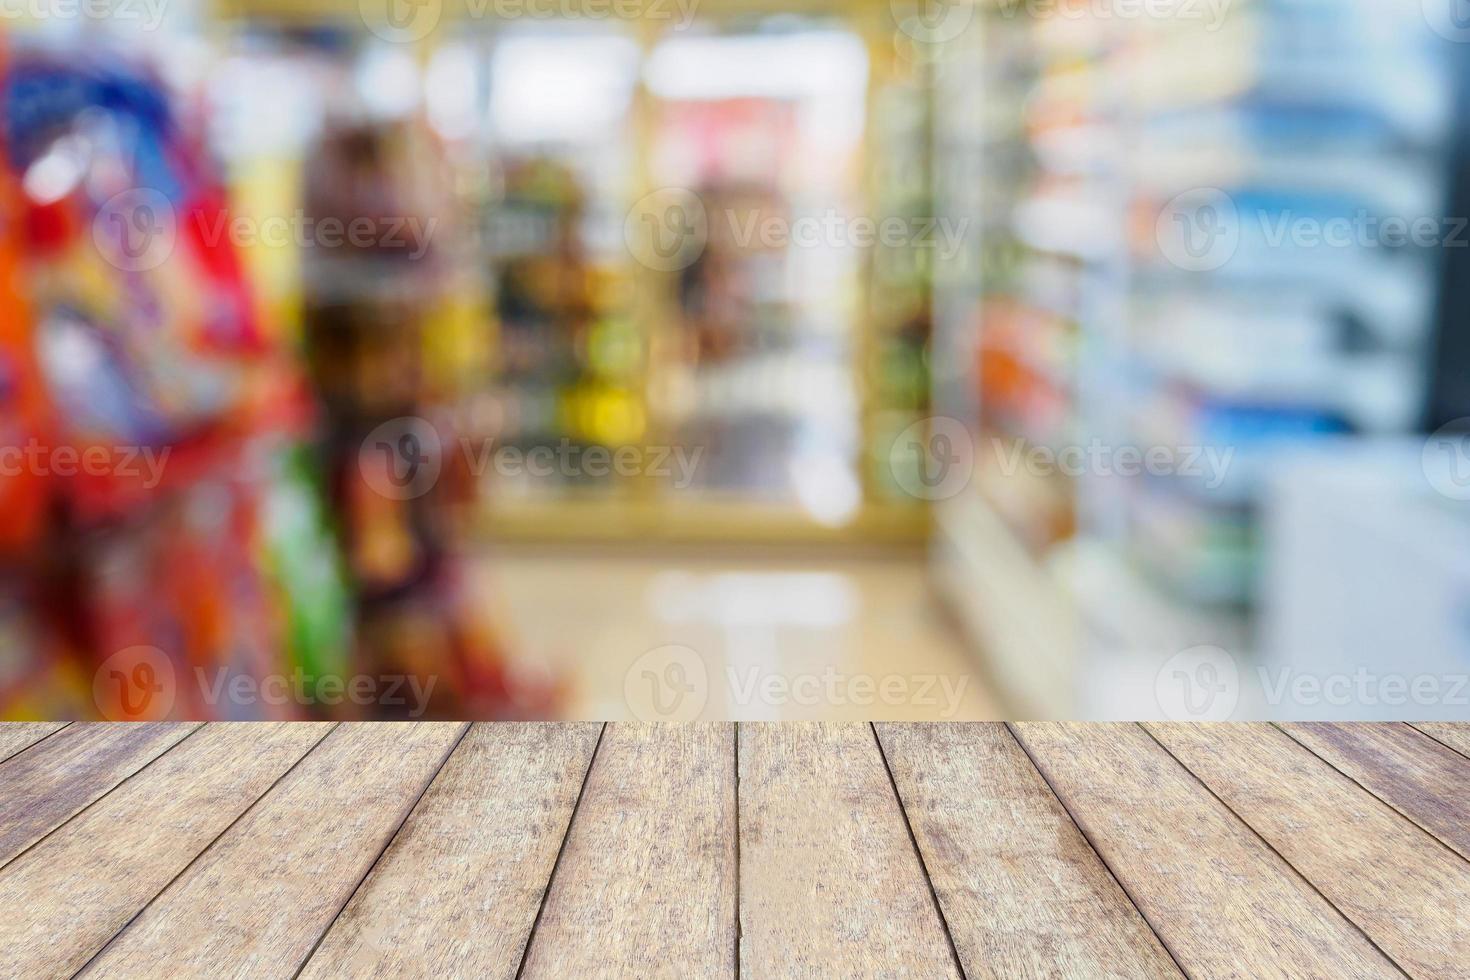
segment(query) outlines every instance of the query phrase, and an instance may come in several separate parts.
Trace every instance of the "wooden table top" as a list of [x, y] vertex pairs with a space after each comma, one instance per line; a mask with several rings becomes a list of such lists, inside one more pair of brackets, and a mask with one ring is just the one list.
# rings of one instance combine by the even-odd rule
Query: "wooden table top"
[[1470, 977], [1470, 725], [1008, 725], [184, 724], [11, 724], [0, 731], [0, 977], [140, 976], [808, 977]]

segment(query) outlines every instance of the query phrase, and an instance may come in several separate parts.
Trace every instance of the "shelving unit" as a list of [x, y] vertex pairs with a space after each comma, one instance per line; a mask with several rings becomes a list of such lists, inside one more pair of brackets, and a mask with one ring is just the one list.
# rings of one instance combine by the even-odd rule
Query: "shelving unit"
[[[1136, 710], [1153, 711], [1151, 670], [1172, 654], [1199, 644], [1216, 644], [1249, 662], [1257, 650], [1263, 480], [1280, 461], [1328, 436], [1412, 432], [1422, 405], [1434, 269], [1432, 248], [1353, 242], [1341, 248], [1299, 243], [1297, 229], [1347, 219], [1434, 215], [1442, 192], [1440, 147], [1450, 106], [1433, 35], [1414, 11], [1278, 0], [1233, 7], [1220, 22], [1089, 17], [1081, 5], [1052, 17], [1025, 18], [991, 10], [951, 45], [955, 89], [978, 77], [994, 114], [962, 110], [940, 89], [947, 138], [938, 172], [972, 165], [978, 187], [956, 180], [942, 209], [967, 208], [984, 223], [978, 268], [941, 298], [940, 344], [971, 362], [937, 389], [949, 413], [975, 426], [979, 447], [974, 491], [940, 506], [939, 577], [1022, 702], [1051, 714], [1107, 709], [1079, 678], [1146, 668]], [[1163, 473], [1126, 478], [994, 472], [995, 453], [1014, 447], [1086, 446], [1095, 440], [1105, 447], [1163, 447], [1172, 457]], [[1220, 473], [1182, 472], [1194, 450], [1215, 450]], [[976, 581], [1006, 582], [1001, 590], [973, 588]], [[1204, 239], [1218, 218], [1224, 238]]]
[[[712, 132], [712, 111], [735, 104], [698, 91], [686, 99], [648, 83], [648, 73], [666, 44], [748, 38], [772, 40], [796, 30], [848, 36], [869, 60], [867, 131], [832, 171], [851, 170], [851, 188], [815, 193], [785, 172], [769, 192], [760, 214], [835, 206], [836, 212], [881, 218], [890, 206], [904, 214], [925, 206], [926, 162], [915, 158], [865, 171], [862, 151], [883, 139], [921, 137], [928, 125], [922, 78], [893, 59], [893, 18], [884, 4], [841, 5], [820, 2], [781, 6], [782, 20], [744, 4], [701, 5], [694, 26], [676, 33], [662, 20], [495, 21], [446, 4], [436, 29], [417, 43], [426, 82], [441, 70], [461, 79], [467, 128], [459, 161], [482, 206], [483, 284], [490, 313], [482, 327], [492, 346], [491, 397], [478, 411], [497, 428], [497, 445], [526, 447], [568, 440], [573, 446], [680, 445], [704, 449], [696, 487], [675, 489], [658, 476], [525, 482], [490, 477], [480, 526], [494, 538], [625, 540], [636, 527], [642, 540], [743, 542], [783, 537], [835, 543], [923, 542], [929, 522], [924, 506], [897, 490], [888, 474], [888, 448], [900, 422], [921, 417], [928, 388], [922, 350], [929, 270], [882, 255], [883, 289], [868, 290], [857, 260], [843, 273], [841, 257], [769, 253], [751, 268], [780, 289], [765, 289], [759, 329], [740, 328], [751, 356], [689, 358], [689, 325], [680, 301], [689, 273], [642, 268], [624, 243], [624, 218], [649, 193], [684, 178], [658, 159], [659, 140], [680, 127]], [[485, 126], [496, 104], [495, 52], [505, 43], [578, 44], [596, 38], [626, 41], [634, 59], [633, 86], [607, 141], [599, 128], [516, 143]], [[254, 0], [220, 5], [243, 22], [294, 25], [349, 23], [359, 12], [330, 2], [294, 9]], [[556, 325], [524, 304], [527, 282], [571, 275], [587, 300], [581, 313]], [[573, 206], [580, 271], [546, 250], [534, 231]], [[809, 119], [800, 99], [771, 91], [756, 100]], [[813, 457], [804, 476], [785, 473], [800, 455]], [[889, 303], [869, 317], [865, 310], [875, 295]], [[560, 170], [563, 179], [535, 180], [535, 171]], [[710, 208], [743, 207], [720, 198]]]

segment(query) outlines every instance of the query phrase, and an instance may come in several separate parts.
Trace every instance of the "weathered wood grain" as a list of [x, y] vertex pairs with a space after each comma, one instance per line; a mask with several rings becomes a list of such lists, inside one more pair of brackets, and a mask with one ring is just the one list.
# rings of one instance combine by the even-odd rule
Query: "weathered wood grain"
[[606, 728], [523, 963], [525, 977], [603, 977], [626, 976], [672, 978], [733, 976], [735, 969], [736, 927], [736, 811], [734, 777], [734, 733], [731, 725], [616, 725]]
[[1470, 971], [1464, 955], [1470, 938], [1470, 864], [1271, 725], [1170, 725], [1147, 725], [1153, 735], [1401, 967], [1412, 975], [1448, 977]]
[[861, 724], [785, 724], [740, 726], [741, 975], [756, 978], [777, 976], [910, 977], [957, 976], [954, 955], [870, 726]]
[[87, 976], [291, 976], [299, 967], [361, 881], [463, 733], [462, 724], [360, 723], [339, 726], [86, 966]]
[[152, 725], [1, 728], [0, 796], [0, 885], [0, 976], [292, 976], [529, 976], [888, 976], [1053, 977], [1177, 976], [1175, 964], [1191, 977], [1462, 976], [1470, 919], [1470, 811], [1470, 727], [1446, 725], [1262, 726], [880, 725], [625, 726], [618, 725]]
[[601, 725], [475, 725], [306, 965], [302, 977], [514, 977], [601, 731]]
[[1418, 723], [1413, 726], [1425, 734], [1465, 756], [1470, 759], [1470, 724], [1436, 722], [1434, 723]]
[[1021, 724], [1012, 727], [1027, 751], [1184, 971], [1194, 977], [1293, 978], [1310, 976], [1397, 977], [1401, 974], [1362, 934], [1138, 726], [1126, 725]]
[[0, 871], [0, 943], [5, 971], [17, 976], [71, 976], [160, 891], [331, 729], [331, 724], [232, 724], [209, 725], [63, 826]]
[[1287, 734], [1463, 856], [1470, 860], [1470, 761], [1440, 742], [1406, 725], [1387, 723], [1346, 724], [1292, 723], [1281, 726]]
[[968, 978], [1052, 977], [1085, 980], [1112, 977], [1181, 977], [1177, 967], [1006, 728], [998, 723], [886, 725], [876, 726], [900, 795]]
[[19, 753], [0, 765], [0, 867], [6, 864], [37, 841], [123, 782], [198, 728], [198, 724], [162, 723], [120, 725], [89, 723], [71, 725], [30, 750]]
[[0, 762], [4, 762], [17, 754], [67, 726], [66, 722], [27, 723], [0, 723]]

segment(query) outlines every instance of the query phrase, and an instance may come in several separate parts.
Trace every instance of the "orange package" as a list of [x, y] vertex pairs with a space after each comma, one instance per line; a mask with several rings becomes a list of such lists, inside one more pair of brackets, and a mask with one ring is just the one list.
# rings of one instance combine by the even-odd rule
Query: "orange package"
[[43, 444], [47, 420], [47, 407], [32, 346], [33, 323], [22, 292], [19, 190], [10, 177], [0, 170], [0, 555], [14, 555], [30, 549], [43, 534], [47, 500], [46, 481], [36, 468], [27, 464], [27, 448]]

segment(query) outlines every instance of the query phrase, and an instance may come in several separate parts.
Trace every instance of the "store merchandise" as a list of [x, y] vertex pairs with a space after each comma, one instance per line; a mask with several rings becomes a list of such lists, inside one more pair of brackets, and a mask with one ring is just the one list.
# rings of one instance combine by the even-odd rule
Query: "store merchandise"
[[[877, 222], [894, 222], [913, 232], [896, 239], [881, 239], [874, 244], [865, 273], [869, 279], [865, 314], [868, 320], [860, 329], [869, 338], [858, 347], [865, 352], [866, 479], [878, 499], [913, 505], [920, 502], [903, 489], [914, 484], [918, 472], [901, 474], [892, 449], [901, 434], [927, 417], [932, 383], [930, 365], [935, 265], [956, 261], [960, 256], [936, 253], [949, 246], [941, 229], [933, 189], [933, 144], [932, 66], [927, 60], [895, 58], [874, 61], [876, 85], [868, 137], [869, 196]], [[962, 243], [973, 231], [966, 222], [949, 225]], [[917, 467], [921, 458], [916, 454], [911, 463]]]
[[[992, 11], [950, 45], [938, 88], [941, 209], [975, 214], [983, 229], [975, 264], [950, 270], [940, 286], [937, 346], [971, 366], [935, 381], [941, 406], [977, 433], [975, 490], [940, 505], [940, 565], [951, 594], [975, 622], [1008, 621], [1008, 628], [981, 627], [997, 658], [1014, 666], [1023, 701], [1066, 713], [1081, 704], [1083, 663], [1153, 662], [1197, 644], [1212, 644], [1248, 659], [1259, 649], [1263, 577], [1262, 495], [1268, 478], [1295, 455], [1328, 440], [1414, 431], [1424, 410], [1437, 249], [1379, 232], [1435, 214], [1441, 204], [1449, 104], [1442, 50], [1415, 11], [1374, 4], [1277, 0], [1232, 8], [1228, 17], [1120, 16], [1076, 3], [1030, 18]], [[975, 108], [948, 96], [977, 80], [988, 96]], [[1006, 581], [997, 594], [978, 594], [965, 580]], [[972, 188], [948, 174], [980, 174]]]
[[[440, 145], [421, 122], [346, 118], [324, 132], [301, 177], [292, 179], [257, 153], [221, 169], [250, 181], [252, 210], [236, 214], [209, 149], [222, 132], [205, 124], [209, 99], [181, 99], [141, 62], [88, 47], [80, 53], [27, 50], [11, 54], [2, 75], [5, 218], [0, 273], [23, 287], [7, 294], [3, 342], [6, 461], [21, 461], [0, 480], [7, 516], [0, 584], [0, 628], [11, 643], [0, 679], [0, 716], [237, 718], [390, 715], [399, 709], [495, 718], [550, 713], [556, 685], [511, 672], [497, 621], [465, 583], [456, 530], [473, 525], [476, 491], [465, 447], [481, 436], [465, 385], [485, 383], [475, 333], [485, 331], [483, 294], [446, 255], [458, 255], [440, 190], [449, 183]], [[321, 698], [320, 678], [413, 676], [430, 696], [422, 705], [362, 704]], [[374, 430], [406, 418], [434, 426], [440, 449], [432, 493], [400, 493], [402, 432]], [[378, 237], [317, 232], [283, 244], [239, 232], [294, 213], [302, 230], [374, 226]], [[265, 679], [300, 679], [300, 698], [259, 697]], [[298, 48], [295, 65], [329, 83], [332, 73]], [[251, 275], [270, 268], [270, 304], [258, 304]], [[247, 48], [270, 59], [280, 54], [253, 36]], [[129, 679], [166, 696], [140, 698]], [[300, 271], [283, 274], [281, 248]]]
[[655, 183], [692, 190], [706, 227], [694, 262], [682, 274], [679, 292], [683, 357], [668, 366], [671, 389], [684, 395], [672, 405], [670, 426], [684, 444], [706, 449], [696, 486], [706, 498], [751, 501], [793, 509], [820, 524], [842, 527], [864, 506], [862, 389], [867, 379], [861, 340], [867, 304], [862, 252], [850, 231], [876, 204], [865, 185], [861, 154], [869, 121], [864, 107], [871, 59], [859, 35], [847, 25], [796, 22], [790, 26], [758, 23], [733, 25], [704, 37], [666, 37], [650, 55], [650, 79], [657, 112], [652, 167]]
[[[555, 446], [566, 437], [580, 450], [593, 445], [614, 448], [640, 441], [648, 425], [641, 389], [647, 347], [626, 311], [625, 271], [596, 256], [586, 241], [586, 191], [573, 169], [550, 155], [501, 161], [503, 193], [487, 206], [486, 221], [491, 229], [490, 272], [494, 280], [498, 323], [498, 391], [512, 444], [521, 450]], [[601, 479], [580, 473], [558, 475], [564, 483], [584, 485], [614, 479], [614, 473]]]
[[[1178, 447], [1220, 446], [1235, 452], [1228, 478], [1215, 488], [1183, 475], [1148, 481], [1123, 506], [1142, 546], [1135, 554], [1146, 573], [1181, 601], [1247, 609], [1257, 598], [1255, 512], [1264, 478], [1277, 459], [1335, 434], [1376, 435], [1410, 431], [1419, 423], [1427, 396], [1424, 373], [1434, 292], [1435, 251], [1377, 230], [1433, 215], [1441, 205], [1449, 103], [1439, 49], [1416, 15], [1368, 4], [1274, 3], [1253, 9], [1218, 32], [1163, 30], [1132, 33], [1116, 54], [1135, 67], [1122, 101], [1135, 267], [1120, 362], [1129, 382], [1126, 430], [1138, 441]], [[1194, 261], [1175, 246], [1204, 243], [1156, 230], [1161, 213], [1189, 236], [1219, 217], [1239, 227], [1233, 253]], [[1152, 495], [1161, 495], [1188, 532], [1172, 538], [1149, 529]]]
[[[345, 671], [349, 642], [335, 565], [310, 547], [329, 540], [322, 516], [304, 504], [313, 492], [306, 469], [285, 461], [310, 412], [299, 386], [266, 340], [231, 242], [207, 232], [227, 205], [200, 143], [200, 129], [148, 68], [105, 52], [9, 50], [0, 66], [6, 213], [0, 250], [6, 278], [22, 287], [7, 295], [4, 350], [7, 464], [0, 492], [17, 506], [7, 514], [5, 628], [17, 641], [0, 682], [0, 715], [147, 717], [153, 712], [244, 717], [300, 715], [302, 707], [213, 701], [195, 676], [263, 677], [275, 673]], [[136, 708], [125, 688], [105, 683], [107, 658], [146, 648], [165, 659], [175, 680], [169, 701]]]
[[467, 448], [483, 437], [467, 407], [486, 382], [457, 369], [459, 324], [483, 308], [466, 256], [454, 246], [463, 232], [453, 223], [448, 161], [441, 140], [417, 117], [383, 118], [359, 114], [349, 104], [329, 117], [305, 164], [303, 211], [314, 222], [333, 220], [346, 227], [365, 222], [380, 231], [351, 249], [316, 248], [304, 255], [303, 343], [308, 369], [324, 413], [318, 447], [329, 476], [329, 501], [340, 530], [345, 565], [353, 591], [360, 666], [373, 675], [438, 679], [429, 707], [430, 714], [488, 717], [546, 714], [557, 693], [548, 685], [519, 682], [508, 673], [503, 637], [483, 601], [464, 590], [464, 559], [456, 545], [472, 524], [479, 490]]

